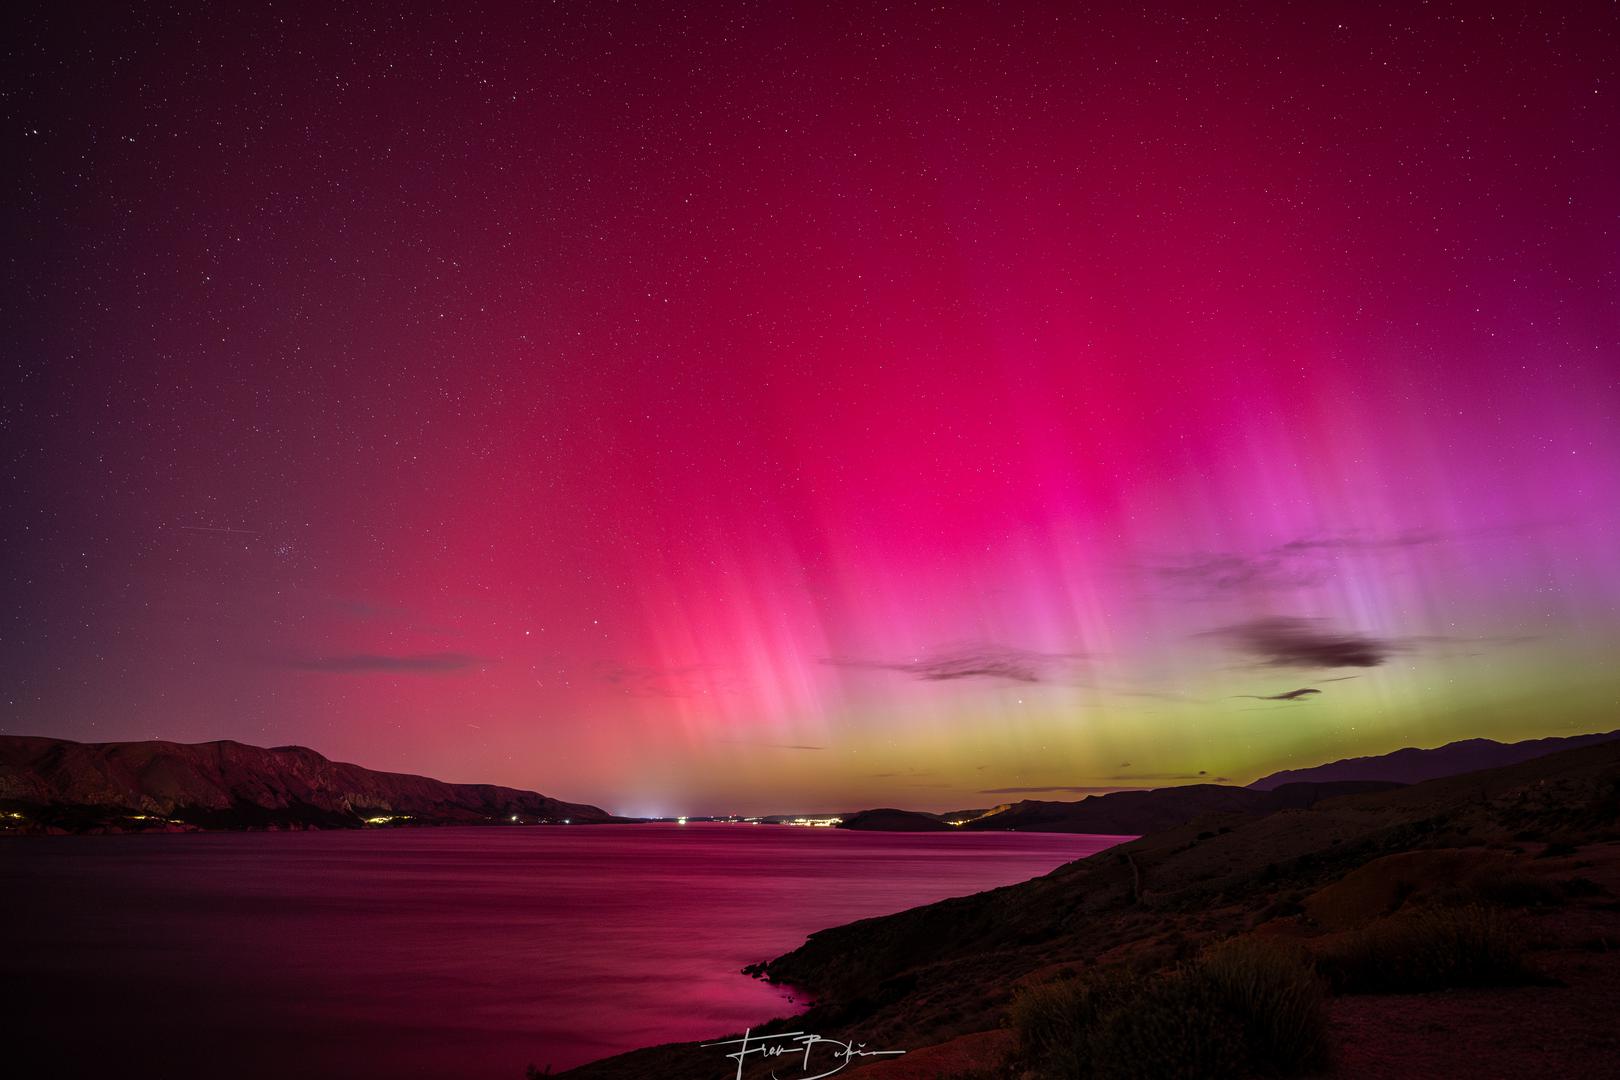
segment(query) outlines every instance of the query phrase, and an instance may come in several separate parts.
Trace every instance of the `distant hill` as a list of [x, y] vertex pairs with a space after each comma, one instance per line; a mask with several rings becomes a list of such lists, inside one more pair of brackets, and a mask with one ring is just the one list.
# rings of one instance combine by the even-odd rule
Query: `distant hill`
[[846, 828], [898, 831], [937, 831], [939, 822], [960, 821], [964, 830], [1078, 832], [1111, 835], [1140, 835], [1182, 825], [1201, 818], [1229, 814], [1254, 816], [1286, 809], [1306, 809], [1325, 798], [1374, 791], [1518, 763], [1553, 753], [1620, 739], [1620, 731], [1568, 737], [1553, 737], [1506, 744], [1487, 739], [1464, 740], [1433, 749], [1408, 748], [1381, 756], [1349, 759], [1304, 769], [1281, 771], [1244, 787], [1202, 784], [1095, 795], [1076, 801], [1025, 800], [978, 811], [929, 814], [888, 809], [844, 815]]
[[983, 831], [1008, 830], [1138, 835], [1183, 825], [1203, 817], [1222, 814], [1257, 815], [1284, 809], [1303, 809], [1329, 797], [1385, 790], [1399, 785], [1391, 782], [1291, 783], [1272, 791], [1211, 784], [1203, 784], [1096, 795], [1074, 802], [1027, 800], [995, 808], [963, 825], [962, 829]]
[[376, 824], [480, 824], [506, 822], [598, 823], [619, 820], [596, 806], [565, 802], [530, 791], [484, 784], [454, 784], [415, 775], [379, 772], [330, 760], [308, 748], [290, 746], [267, 749], [231, 741], [185, 744], [157, 740], [88, 744], [42, 737], [0, 736], [0, 806], [10, 827], [38, 831], [133, 831], [153, 829], [339, 828]]
[[1483, 738], [1458, 741], [1433, 749], [1406, 748], [1384, 755], [1346, 759], [1308, 768], [1276, 772], [1249, 785], [1251, 789], [1265, 791], [1296, 782], [1330, 782], [1376, 780], [1411, 784], [1484, 769], [1502, 767], [1561, 751], [1620, 739], [1620, 730], [1603, 733], [1566, 737], [1552, 737], [1506, 744]]
[[880, 808], [856, 812], [843, 818], [838, 827], [844, 829], [876, 831], [951, 831], [953, 827], [934, 815], [891, 808]]

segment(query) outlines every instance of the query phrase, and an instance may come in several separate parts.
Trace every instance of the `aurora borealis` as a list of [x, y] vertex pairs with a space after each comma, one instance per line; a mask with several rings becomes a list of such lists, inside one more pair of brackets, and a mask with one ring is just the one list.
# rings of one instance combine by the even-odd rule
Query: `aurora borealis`
[[153, 737], [303, 745], [375, 768], [517, 785], [634, 814], [954, 807], [1222, 777], [1243, 783], [1274, 769], [1477, 736], [1513, 739], [1620, 727], [1620, 17], [1608, 3], [1527, 10], [1468, 4], [1173, 5], [1144, 12], [1058, 6], [488, 5], [450, 17], [410, 5], [335, 13], [313, 4], [230, 12], [206, 5], [109, 15], [95, 28], [53, 5], [24, 4], [5, 15], [7, 173], [3, 730], [93, 741]]

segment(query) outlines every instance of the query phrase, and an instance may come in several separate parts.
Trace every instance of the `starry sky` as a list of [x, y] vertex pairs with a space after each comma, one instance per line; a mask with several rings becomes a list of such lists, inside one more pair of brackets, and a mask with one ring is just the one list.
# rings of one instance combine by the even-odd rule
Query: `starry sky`
[[301, 744], [366, 766], [517, 785], [636, 814], [961, 807], [1220, 778], [1474, 736], [1513, 739], [1620, 727], [1620, 17], [1612, 4], [1286, 3], [1151, 5], [584, 4], [144, 5], [99, 14], [28, 1], [9, 7], [0, 41], [6, 157], [0, 733]]

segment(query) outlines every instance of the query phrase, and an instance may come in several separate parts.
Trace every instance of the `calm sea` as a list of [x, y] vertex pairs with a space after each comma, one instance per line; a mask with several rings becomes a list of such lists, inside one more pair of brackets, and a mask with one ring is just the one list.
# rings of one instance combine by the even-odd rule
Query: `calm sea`
[[14, 1063], [34, 1046], [55, 1067], [36, 1075], [301, 1080], [368, 1077], [520, 1080], [528, 1063], [561, 1069], [638, 1046], [727, 1034], [800, 1008], [781, 990], [739, 974], [741, 966], [781, 954], [824, 927], [1027, 879], [1113, 844], [1119, 838], [1054, 834], [883, 834], [784, 826], [676, 825], [7, 839], [0, 841], [0, 980], [23, 998], [6, 1054]]

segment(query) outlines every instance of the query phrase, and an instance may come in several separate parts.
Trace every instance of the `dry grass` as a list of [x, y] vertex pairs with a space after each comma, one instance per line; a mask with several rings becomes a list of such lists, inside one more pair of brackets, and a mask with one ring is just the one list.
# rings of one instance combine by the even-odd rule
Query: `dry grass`
[[1104, 970], [1070, 981], [1031, 987], [1015, 999], [1011, 1019], [1026, 1066], [1037, 1076], [1054, 1080], [1166, 1080], [1264, 1075], [1291, 1076], [1318, 1070], [1326, 1064], [1327, 1030], [1323, 988], [1303, 951], [1287, 944], [1244, 937], [1210, 949], [1192, 963], [1157, 977], [1145, 978]]
[[1337, 991], [1347, 993], [1411, 992], [1460, 987], [1519, 985], [1539, 980], [1525, 960], [1526, 942], [1518, 924], [1503, 912], [1479, 904], [1452, 908], [1436, 908], [1388, 917], [1346, 936], [1322, 952], [1318, 963]]

